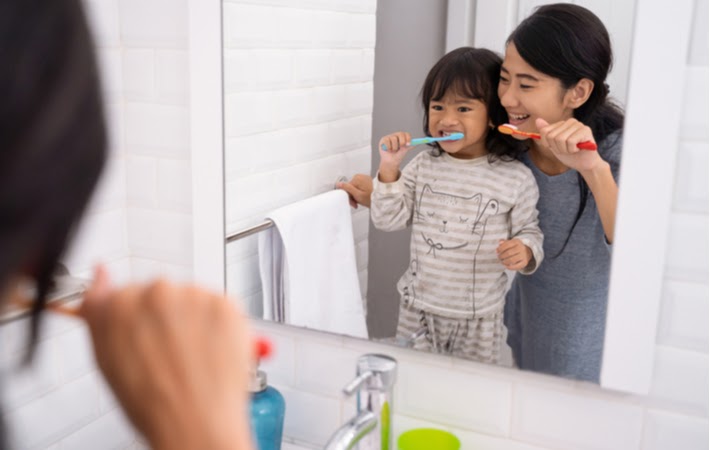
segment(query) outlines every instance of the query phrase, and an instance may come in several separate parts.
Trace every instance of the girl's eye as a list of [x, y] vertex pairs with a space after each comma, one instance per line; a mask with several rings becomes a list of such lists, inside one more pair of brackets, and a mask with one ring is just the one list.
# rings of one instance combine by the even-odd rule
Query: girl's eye
[[458, 110], [460, 112], [468, 112], [472, 110], [471, 108], [467, 107], [459, 107]]
[[442, 106], [438, 105], [431, 105], [431, 109], [435, 111], [440, 111], [442, 110]]

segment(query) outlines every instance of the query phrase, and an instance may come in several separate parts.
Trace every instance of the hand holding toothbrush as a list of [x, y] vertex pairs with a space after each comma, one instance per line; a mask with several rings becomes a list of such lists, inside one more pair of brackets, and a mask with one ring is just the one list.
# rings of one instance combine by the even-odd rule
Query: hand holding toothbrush
[[255, 349], [245, 316], [223, 295], [209, 292], [195, 286], [179, 285], [166, 281], [159, 281], [149, 284], [136, 284], [120, 289], [112, 287], [104, 269], [98, 268], [93, 282], [77, 314], [88, 323], [97, 363], [130, 420], [146, 438], [150, 447], [156, 449], [179, 448], [226, 448], [242, 450], [251, 449], [248, 409], [248, 378], [255, 351], [264, 352], [264, 348]]
[[558, 160], [566, 166], [583, 174], [596, 168], [605, 163], [597, 151], [589, 151], [579, 148], [580, 143], [595, 143], [591, 128], [573, 118], [551, 124], [542, 119], [538, 118], [535, 123], [540, 133], [540, 144], [549, 149]]
[[382, 137], [379, 143], [379, 147], [380, 155], [379, 180], [383, 182], [393, 182], [397, 180], [399, 176], [399, 168], [407, 152], [416, 146], [441, 141], [451, 141], [463, 139], [463, 133], [454, 133], [448, 136], [436, 137], [427, 137], [412, 139], [410, 133], [404, 132], [397, 132]]

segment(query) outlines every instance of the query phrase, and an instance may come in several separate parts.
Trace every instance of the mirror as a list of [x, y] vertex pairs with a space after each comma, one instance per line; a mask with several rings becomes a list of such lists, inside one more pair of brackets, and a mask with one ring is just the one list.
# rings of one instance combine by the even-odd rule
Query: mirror
[[[280, 2], [223, 2], [223, 31], [225, 134], [225, 211], [227, 236], [254, 228], [269, 228], [264, 220], [271, 210], [329, 191], [338, 177], [361, 173], [374, 173], [380, 157], [372, 151], [380, 136], [397, 129], [421, 130], [421, 111], [416, 98], [427, 71], [448, 49], [468, 44], [487, 47], [502, 54], [504, 40], [511, 28], [541, 2], [454, 2], [423, 2], [413, 9], [410, 2], [389, 0], [378, 2], [336, 2], [332, 4], [307, 4], [297, 9]], [[408, 264], [409, 240], [408, 232], [386, 233], [375, 231], [369, 224], [369, 211], [359, 207], [352, 216], [361, 293], [367, 300], [369, 335], [375, 339], [387, 339], [394, 335], [399, 298], [394, 286]], [[257, 233], [230, 242], [226, 248], [227, 292], [240, 296], [253, 317], [264, 317], [257, 245]], [[634, 7], [632, 2], [620, 9], [602, 1], [585, 5], [603, 20], [611, 34], [615, 56], [614, 72], [608, 80], [612, 96], [623, 104], [625, 97]], [[455, 29], [484, 30], [488, 21], [506, 24], [496, 37], [465, 34], [457, 39]], [[456, 4], [471, 8], [474, 3], [481, 9], [490, 8], [500, 13], [502, 17], [480, 14], [451, 14]], [[501, 362], [511, 365], [509, 356]]]

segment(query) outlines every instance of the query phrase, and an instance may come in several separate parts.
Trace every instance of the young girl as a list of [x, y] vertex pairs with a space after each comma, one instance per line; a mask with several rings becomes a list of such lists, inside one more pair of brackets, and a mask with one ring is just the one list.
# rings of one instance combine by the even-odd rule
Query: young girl
[[[602, 22], [590, 11], [573, 4], [556, 4], [541, 7], [517, 27], [508, 39], [498, 92], [510, 122], [522, 130], [539, 132], [543, 138], [527, 142], [530, 149], [521, 160], [532, 170], [540, 190], [540, 225], [545, 235], [546, 263], [531, 277], [516, 276], [506, 302], [505, 321], [515, 361], [520, 368], [598, 382], [603, 347], [610, 265], [618, 189], [616, 182], [619, 168], [623, 113], [607, 99], [608, 87], [604, 82], [611, 66], [612, 57], [609, 36]], [[575, 144], [589, 140], [598, 142], [598, 151], [579, 151]]]
[[524, 148], [494, 128], [505, 119], [496, 95], [501, 59], [491, 51], [471, 48], [460, 48], [444, 56], [429, 72], [422, 90], [425, 134], [440, 137], [462, 132], [462, 140], [435, 143], [432, 151], [419, 153], [400, 173], [399, 168], [405, 154], [412, 149], [410, 133], [400, 132], [383, 137], [380, 142], [381, 165], [373, 187], [371, 215], [375, 227], [388, 231], [401, 229], [411, 224], [410, 266], [396, 285], [401, 296], [397, 336], [404, 339], [416, 336], [413, 347], [462, 356], [486, 362], [498, 362], [502, 331], [502, 316], [508, 269], [530, 274], [536, 270], [543, 258], [542, 239], [536, 207], [538, 189], [529, 169], [516, 160]]

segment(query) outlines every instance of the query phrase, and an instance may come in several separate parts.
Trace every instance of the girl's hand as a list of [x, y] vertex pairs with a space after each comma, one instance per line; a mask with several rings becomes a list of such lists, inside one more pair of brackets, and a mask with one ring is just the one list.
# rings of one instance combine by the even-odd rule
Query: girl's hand
[[336, 184], [336, 188], [345, 190], [348, 193], [350, 206], [357, 209], [358, 205], [362, 205], [366, 207], [370, 207], [371, 199], [371, 195], [373, 191], [373, 182], [371, 176], [363, 174], [355, 174], [349, 182], [340, 182]]
[[399, 175], [399, 168], [406, 154], [412, 147], [409, 145], [411, 141], [411, 137], [410, 133], [404, 132], [398, 132], [384, 136], [380, 139], [378, 147], [380, 155], [380, 164], [379, 168], [380, 176], [380, 180], [384, 182], [392, 182], [397, 180]]
[[533, 256], [531, 249], [525, 245], [518, 239], [511, 239], [509, 240], [502, 240], [500, 241], [496, 251], [499, 259], [506, 269], [515, 271], [523, 269], [527, 267]]
[[541, 135], [540, 144], [544, 147], [549, 148], [556, 158], [566, 166], [579, 172], [592, 171], [600, 166], [604, 162], [597, 151], [582, 150], [577, 148], [577, 144], [582, 142], [589, 141], [595, 142], [594, 137], [590, 128], [577, 120], [573, 118], [551, 124], [542, 119], [538, 118], [535, 123]]
[[91, 334], [96, 360], [127, 416], [155, 449], [184, 448], [251, 449], [247, 412], [249, 371], [254, 359], [254, 345], [248, 331], [246, 319], [224, 295], [211, 293], [194, 286], [185, 286], [162, 281], [116, 289], [111, 287], [106, 273], [100, 266], [80, 308], [80, 315], [87, 321]]

